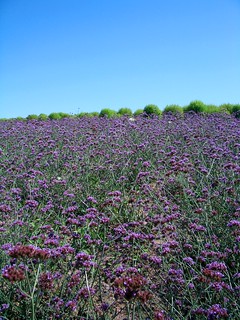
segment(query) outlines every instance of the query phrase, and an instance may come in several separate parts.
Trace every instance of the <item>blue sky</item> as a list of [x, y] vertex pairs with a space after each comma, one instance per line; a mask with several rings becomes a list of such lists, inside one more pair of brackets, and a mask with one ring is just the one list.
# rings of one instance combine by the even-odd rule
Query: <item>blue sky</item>
[[122, 107], [128, 107], [134, 111], [151, 103], [158, 105], [161, 109], [170, 104], [186, 105], [191, 101], [197, 99], [209, 104], [240, 103], [240, 0], [20, 0], [0, 0], [0, 119], [35, 114], [65, 111], [69, 113], [99, 111], [104, 108], [111, 108], [117, 110]]

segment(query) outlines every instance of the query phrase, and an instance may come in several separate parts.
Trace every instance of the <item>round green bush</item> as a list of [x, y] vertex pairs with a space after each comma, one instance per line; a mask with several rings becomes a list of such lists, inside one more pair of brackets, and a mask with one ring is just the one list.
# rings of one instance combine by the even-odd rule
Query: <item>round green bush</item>
[[21, 121], [25, 121], [26, 119], [22, 117], [17, 117], [16, 120]]
[[91, 113], [86, 112], [82, 112], [74, 116], [79, 118], [88, 117], [95, 117], [99, 116], [99, 113], [97, 112], [89, 112]]
[[126, 115], [131, 116], [132, 114], [132, 113], [131, 109], [127, 108], [121, 108], [118, 110], [118, 114], [121, 115]]
[[99, 116], [99, 112], [91, 112], [86, 115], [89, 117], [98, 117]]
[[48, 119], [48, 116], [45, 114], [41, 113], [38, 117], [38, 120], [43, 120], [44, 121]]
[[158, 106], [153, 104], [148, 104], [150, 105], [146, 105], [144, 109], [144, 112], [148, 115], [161, 115], [162, 112], [161, 111]]
[[232, 113], [236, 118], [240, 118], [240, 104], [235, 104], [234, 106], [233, 104]]
[[218, 106], [209, 104], [210, 105], [206, 105], [205, 107], [205, 111], [203, 112], [210, 113], [215, 113], [220, 112], [220, 110]]
[[77, 114], [76, 117], [80, 118], [85, 117], [89, 116], [88, 115], [88, 113], [86, 112], [81, 112]]
[[53, 120], [57, 120], [61, 119], [61, 115], [58, 113], [54, 113], [54, 112], [50, 114], [49, 115], [49, 119]]
[[132, 114], [135, 116], [136, 116], [140, 115], [144, 113], [144, 110], [142, 109], [138, 109]]
[[61, 112], [59, 112], [59, 114], [62, 120], [62, 118], [67, 118], [71, 117], [71, 115], [67, 113]]
[[232, 106], [232, 113], [234, 113], [240, 111], [240, 104], [236, 104]]
[[178, 105], [172, 104], [173, 105], [168, 105], [164, 108], [163, 113], [171, 112], [174, 113], [183, 113], [183, 108]]
[[185, 112], [193, 111], [197, 113], [204, 112], [205, 112], [206, 108], [206, 106], [203, 102], [199, 100], [197, 100], [190, 102], [190, 104], [186, 107], [184, 109]]
[[111, 109], [105, 108], [104, 110], [103, 108], [100, 112], [99, 117], [109, 117], [107, 118], [113, 117], [117, 115], [117, 112]]
[[38, 120], [38, 116], [35, 114], [31, 114], [27, 116], [26, 119], [29, 120]]
[[224, 112], [226, 113], [231, 114], [232, 112], [233, 105], [229, 103], [224, 103], [226, 104], [222, 104], [219, 106], [219, 110], [220, 112]]

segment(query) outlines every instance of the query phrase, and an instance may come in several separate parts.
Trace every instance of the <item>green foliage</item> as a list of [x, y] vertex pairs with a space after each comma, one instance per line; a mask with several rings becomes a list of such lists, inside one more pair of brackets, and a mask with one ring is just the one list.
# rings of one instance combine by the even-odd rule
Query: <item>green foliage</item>
[[108, 117], [108, 118], [112, 117], [117, 116], [117, 112], [111, 109], [105, 108], [101, 110], [99, 116], [100, 117]]
[[129, 108], [122, 107], [117, 111], [107, 108], [102, 109], [100, 112], [83, 112], [74, 115], [62, 112], [52, 112], [49, 116], [43, 113], [39, 114], [40, 115], [32, 114], [29, 115], [25, 118], [21, 117], [11, 118], [0, 118], [0, 121], [13, 120], [17, 120], [21, 121], [28, 120], [40, 120], [44, 121], [49, 119], [54, 120], [77, 117], [77, 118], [88, 117], [107, 117], [109, 118], [114, 117], [118, 117], [123, 115], [132, 116], [132, 115], [136, 116], [144, 114], [144, 113], [149, 116], [152, 115], [159, 115], [170, 112], [177, 114], [177, 113], [181, 114], [186, 112], [193, 111], [197, 113], [205, 113], [209, 114], [216, 113], [220, 112], [221, 113], [233, 114], [236, 118], [240, 118], [240, 104], [236, 104], [224, 103], [219, 106], [211, 104], [206, 104], [199, 100], [194, 100], [189, 103], [189, 105], [182, 107], [176, 104], [167, 105], [162, 112], [157, 105], [152, 104], [146, 105], [144, 109], [138, 109], [134, 112]]
[[54, 113], [49, 114], [49, 119], [53, 120], [57, 120], [61, 119], [61, 115], [58, 113], [52, 112]]
[[62, 118], [69, 118], [72, 116], [70, 114], [62, 112], [59, 112], [59, 114], [62, 120]]
[[150, 105], [146, 105], [144, 109], [144, 112], [148, 115], [161, 115], [162, 112], [161, 111], [158, 106], [153, 104], [148, 104]]
[[45, 114], [41, 113], [38, 117], [38, 120], [42, 120], [43, 121], [48, 120], [48, 116]]
[[81, 118], [89, 116], [88, 115], [88, 113], [86, 112], [81, 112], [75, 116], [78, 118]]
[[236, 104], [232, 106], [232, 113], [234, 113], [240, 111], [240, 104]]
[[206, 106], [202, 101], [198, 100], [195, 100], [191, 102], [190, 103], [186, 108], [185, 106], [184, 110], [185, 112], [192, 111], [197, 112], [195, 113], [205, 112], [206, 108]]
[[226, 104], [221, 104], [219, 107], [220, 112], [224, 112], [229, 114], [233, 113], [232, 112], [233, 105], [229, 103], [224, 103]]
[[140, 115], [144, 113], [144, 110], [142, 109], [138, 109], [132, 114], [135, 116], [136, 116]]
[[240, 104], [235, 104], [234, 106], [233, 104], [232, 112], [236, 118], [240, 118]]
[[240, 111], [238, 111], [234, 113], [235, 118], [238, 118], [239, 120], [240, 116]]
[[87, 114], [89, 115], [87, 116], [92, 117], [98, 117], [99, 116], [99, 112], [91, 112]]
[[82, 112], [78, 114], [75, 116], [79, 118], [87, 117], [91, 117], [89, 118], [94, 117], [98, 117], [99, 115], [99, 113], [97, 112], [89, 112], [91, 113], [86, 112]]
[[163, 111], [163, 113], [171, 112], [174, 113], [183, 113], [183, 108], [178, 105], [173, 104], [171, 105], [167, 105]]
[[131, 109], [127, 108], [121, 108], [118, 110], [118, 114], [121, 115], [126, 115], [131, 116], [132, 114], [132, 113]]
[[205, 106], [205, 111], [203, 112], [209, 113], [213, 113], [220, 112], [220, 111], [219, 107], [215, 105], [210, 104]]
[[219, 106], [219, 110], [222, 112], [225, 112], [229, 114], [234, 114], [235, 116], [235, 117], [239, 118], [240, 116], [240, 104], [232, 104], [227, 103], [223, 104]]
[[51, 113], [48, 117], [50, 118], [48, 119], [55, 120], [66, 118], [70, 118], [71, 116], [70, 114], [62, 112], [56, 113], [55, 112]]
[[38, 120], [38, 116], [35, 114], [31, 114], [27, 116], [26, 119], [29, 120]]

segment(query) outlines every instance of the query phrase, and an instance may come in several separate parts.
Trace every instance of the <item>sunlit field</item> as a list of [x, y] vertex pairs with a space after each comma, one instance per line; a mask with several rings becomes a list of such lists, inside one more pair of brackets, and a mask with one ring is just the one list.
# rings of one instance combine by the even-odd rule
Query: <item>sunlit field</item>
[[139, 116], [132, 118], [125, 116], [115, 118], [95, 117], [69, 118], [57, 120], [0, 121], [0, 320], [74, 319], [87, 320], [157, 320], [240, 319], [239, 299], [240, 275], [239, 243], [240, 239], [240, 160], [240, 119], [224, 113], [206, 114], [187, 112], [179, 115], [167, 114], [149, 117]]

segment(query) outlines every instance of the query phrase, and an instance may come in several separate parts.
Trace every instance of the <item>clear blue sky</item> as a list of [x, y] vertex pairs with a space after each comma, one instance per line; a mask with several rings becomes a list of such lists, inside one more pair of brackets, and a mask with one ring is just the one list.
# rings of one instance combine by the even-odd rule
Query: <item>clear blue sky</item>
[[63, 111], [70, 113], [98, 111], [104, 108], [111, 108], [117, 110], [122, 107], [129, 107], [134, 111], [150, 103], [157, 104], [161, 109], [170, 104], [186, 105], [191, 101], [197, 99], [210, 104], [233, 103], [240, 103], [240, 0], [0, 0], [0, 118], [22, 116]]

